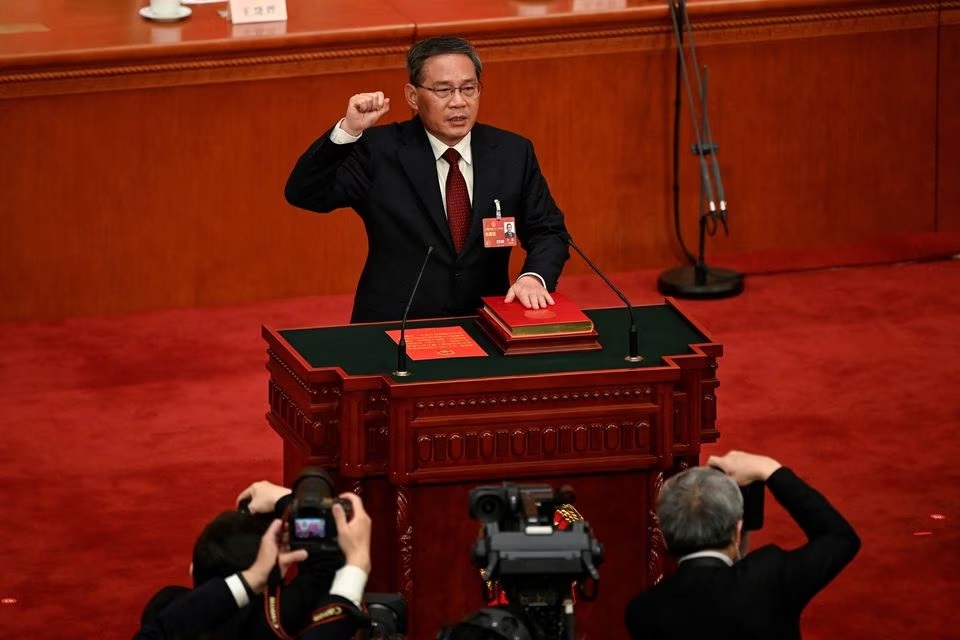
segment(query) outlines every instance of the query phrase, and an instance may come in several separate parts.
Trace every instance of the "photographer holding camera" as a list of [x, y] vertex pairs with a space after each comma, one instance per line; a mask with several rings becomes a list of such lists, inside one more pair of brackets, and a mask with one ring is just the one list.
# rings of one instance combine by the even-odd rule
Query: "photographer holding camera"
[[[860, 540], [848, 522], [815, 490], [773, 458], [735, 451], [719, 457], [711, 456], [706, 467], [690, 468], [665, 481], [657, 502], [657, 515], [667, 548], [678, 560], [677, 572], [631, 600], [626, 611], [626, 625], [633, 639], [684, 639], [705, 637], [800, 639], [799, 617], [806, 604], [852, 560], [860, 548]], [[764, 481], [774, 497], [803, 530], [809, 540], [803, 546], [789, 551], [770, 544], [741, 557], [739, 550], [744, 517], [742, 487]]]
[[[359, 608], [370, 569], [371, 522], [359, 497], [349, 492], [331, 499], [332, 483], [323, 472], [303, 473], [292, 490], [264, 481], [253, 483], [238, 496], [239, 511], [221, 513], [207, 525], [195, 544], [192, 572], [196, 588], [165, 587], [147, 605], [136, 640], [168, 638], [271, 639], [321, 635], [332, 640], [351, 637], [370, 622]], [[306, 539], [293, 531], [306, 515], [312, 523]], [[299, 562], [298, 574], [288, 582], [283, 581], [288, 568]], [[295, 492], [299, 484], [307, 490]], [[259, 538], [259, 546], [250, 543]]]

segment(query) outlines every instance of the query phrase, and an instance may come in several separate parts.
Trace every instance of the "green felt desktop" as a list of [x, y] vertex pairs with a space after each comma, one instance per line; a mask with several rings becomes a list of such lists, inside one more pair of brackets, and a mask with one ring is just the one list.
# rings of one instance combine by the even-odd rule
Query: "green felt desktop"
[[[475, 317], [448, 318], [408, 322], [407, 329], [431, 327], [461, 326], [489, 355], [477, 357], [408, 361], [412, 376], [394, 379], [399, 383], [449, 380], [460, 378], [478, 378], [531, 375], [596, 370], [663, 366], [663, 356], [690, 354], [690, 345], [710, 341], [672, 305], [636, 306], [635, 311], [639, 332], [640, 363], [628, 363], [623, 359], [628, 352], [629, 313], [625, 308], [585, 310], [595, 324], [602, 350], [504, 356], [477, 326]], [[385, 332], [399, 328], [400, 323], [393, 322], [336, 327], [281, 330], [277, 333], [313, 368], [341, 367], [350, 376], [387, 375], [397, 367], [397, 345]]]

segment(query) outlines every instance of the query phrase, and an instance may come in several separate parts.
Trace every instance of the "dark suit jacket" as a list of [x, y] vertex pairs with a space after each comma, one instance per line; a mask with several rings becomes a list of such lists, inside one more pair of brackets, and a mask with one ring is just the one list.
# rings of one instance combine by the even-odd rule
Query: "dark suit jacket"
[[822, 496], [786, 468], [779, 468], [769, 479], [767, 485], [774, 496], [806, 533], [809, 541], [798, 549], [787, 551], [775, 546], [766, 546], [752, 552], [730, 567], [718, 559], [706, 558], [691, 559], [680, 564], [676, 573], [656, 586], [632, 599], [626, 610], [626, 623], [632, 639], [688, 639], [701, 638], [743, 640], [759, 639], [787, 640], [800, 638], [799, 617], [805, 605], [851, 561], [859, 549], [860, 541], [850, 525]]
[[[277, 636], [265, 620], [263, 596], [258, 596], [243, 610], [239, 609], [224, 579], [215, 578], [192, 590], [182, 587], [165, 587], [153, 599], [173, 600], [143, 618], [141, 629], [134, 635], [134, 640], [248, 640], [253, 639], [276, 640]], [[284, 601], [284, 596], [303, 595], [290, 589], [289, 585], [283, 588], [280, 601], [282, 624], [287, 632], [297, 637], [321, 640], [349, 640], [365, 618], [348, 599], [323, 592], [313, 593], [309, 602], [299, 601], [294, 607]], [[310, 625], [310, 614], [320, 610], [338, 608], [344, 615], [322, 617], [320, 625]], [[300, 630], [310, 627], [312, 631], [301, 634]]]
[[[193, 589], [179, 586], [163, 587], [148, 603], [141, 618], [141, 628], [134, 640], [203, 640], [209, 638], [220, 640], [276, 640], [276, 635], [267, 621], [264, 608], [264, 596], [254, 596], [249, 606], [240, 609], [225, 581], [226, 577], [241, 568], [220, 566], [215, 576]], [[342, 557], [329, 554], [314, 554], [299, 564], [296, 576], [281, 587], [279, 610], [281, 625], [289, 632], [295, 632], [309, 625], [311, 613], [323, 604], [336, 603], [355, 608], [348, 600], [329, 594], [336, 570], [343, 562]], [[294, 498], [291, 493], [276, 501], [272, 518], [282, 518]], [[330, 639], [351, 638], [354, 633], [345, 631], [331, 632]]]
[[368, 238], [368, 254], [357, 288], [352, 318], [353, 323], [401, 319], [429, 245], [435, 247], [410, 311], [410, 318], [473, 314], [480, 305], [481, 296], [504, 295], [509, 288], [509, 248], [484, 249], [482, 238], [482, 218], [495, 217], [494, 199], [500, 199], [503, 217], [515, 217], [518, 237], [527, 254], [522, 271], [540, 274], [552, 292], [569, 253], [562, 235], [565, 231], [563, 216], [551, 196], [530, 141], [512, 133], [479, 124], [474, 125], [471, 142], [474, 178], [472, 223], [465, 246], [456, 256], [443, 205], [433, 153], [420, 119], [369, 128], [355, 144], [337, 145], [329, 140], [329, 130], [301, 156], [287, 182], [285, 196], [292, 205], [322, 214], [343, 207], [353, 208], [363, 220]]

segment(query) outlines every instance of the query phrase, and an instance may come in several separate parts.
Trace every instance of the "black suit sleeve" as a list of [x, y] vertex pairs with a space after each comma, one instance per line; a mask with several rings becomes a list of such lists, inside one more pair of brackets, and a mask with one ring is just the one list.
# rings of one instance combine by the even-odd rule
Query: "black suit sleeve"
[[213, 631], [233, 616], [239, 609], [233, 595], [223, 579], [213, 579], [179, 597], [169, 604], [152, 619], [144, 624], [134, 637], [134, 640], [173, 640], [179, 638], [187, 638]]
[[808, 542], [800, 548], [787, 552], [780, 578], [783, 582], [783, 592], [789, 594], [792, 600], [789, 604], [795, 611], [800, 611], [816, 593], [826, 586], [856, 555], [860, 547], [860, 539], [845, 518], [817, 491], [808, 485], [787, 468], [782, 467], [768, 478], [767, 485], [775, 498], [788, 512], [808, 537]]
[[326, 213], [338, 208], [353, 206], [369, 190], [370, 180], [367, 173], [368, 161], [366, 146], [362, 139], [354, 143], [336, 144], [330, 140], [331, 129], [313, 143], [299, 158], [286, 183], [285, 198], [291, 205], [317, 213]]
[[563, 215], [552, 197], [545, 179], [541, 172], [532, 144], [528, 140], [524, 176], [524, 218], [519, 220], [521, 245], [526, 253], [526, 257], [521, 273], [534, 272], [543, 277], [548, 290], [554, 291], [563, 267], [569, 256], [569, 250], [563, 236], [566, 232]]
[[645, 624], [650, 619], [651, 613], [649, 610], [648, 600], [645, 596], [645, 592], [641, 592], [630, 600], [625, 612], [624, 621], [627, 631], [631, 640], [639, 640], [644, 638]]

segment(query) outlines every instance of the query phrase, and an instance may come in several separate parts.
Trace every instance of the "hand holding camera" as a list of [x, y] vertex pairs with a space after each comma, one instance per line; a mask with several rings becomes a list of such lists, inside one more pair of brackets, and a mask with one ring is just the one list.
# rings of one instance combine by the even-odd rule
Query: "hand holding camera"
[[369, 575], [371, 568], [370, 552], [372, 524], [371, 519], [364, 508], [361, 499], [355, 494], [349, 492], [340, 494], [340, 499], [349, 507], [353, 517], [348, 519], [348, 513], [343, 507], [344, 503], [340, 502], [333, 506], [333, 514], [337, 529], [339, 546], [345, 556], [346, 564], [357, 566]]
[[735, 480], [739, 486], [745, 486], [757, 482], [765, 482], [773, 472], [780, 468], [780, 463], [770, 457], [738, 451], [731, 451], [722, 456], [710, 456], [707, 465], [718, 469]]
[[722, 456], [710, 456], [707, 464], [732, 478], [739, 485], [743, 500], [743, 536], [741, 546], [741, 554], [745, 555], [748, 548], [748, 532], [762, 529], [764, 521], [764, 506], [765, 482], [782, 465], [771, 457], [738, 451], [731, 451]]
[[292, 549], [305, 549], [313, 556], [338, 556], [342, 553], [346, 563], [360, 568], [369, 573], [370, 567], [371, 521], [359, 497], [349, 491], [333, 498], [333, 482], [327, 473], [320, 469], [308, 468], [302, 471], [292, 487], [293, 497], [287, 516], [290, 545]]
[[262, 537], [257, 556], [253, 564], [247, 569], [241, 572], [241, 576], [255, 593], [262, 593], [266, 587], [272, 571], [278, 565], [281, 575], [285, 574], [289, 567], [306, 559], [308, 553], [304, 550], [291, 551], [282, 538], [282, 521], [275, 518]]
[[272, 483], [268, 481], [259, 481], [252, 484], [237, 496], [237, 504], [241, 511], [253, 514], [266, 514], [273, 513], [276, 503], [285, 496], [291, 493], [290, 489]]

